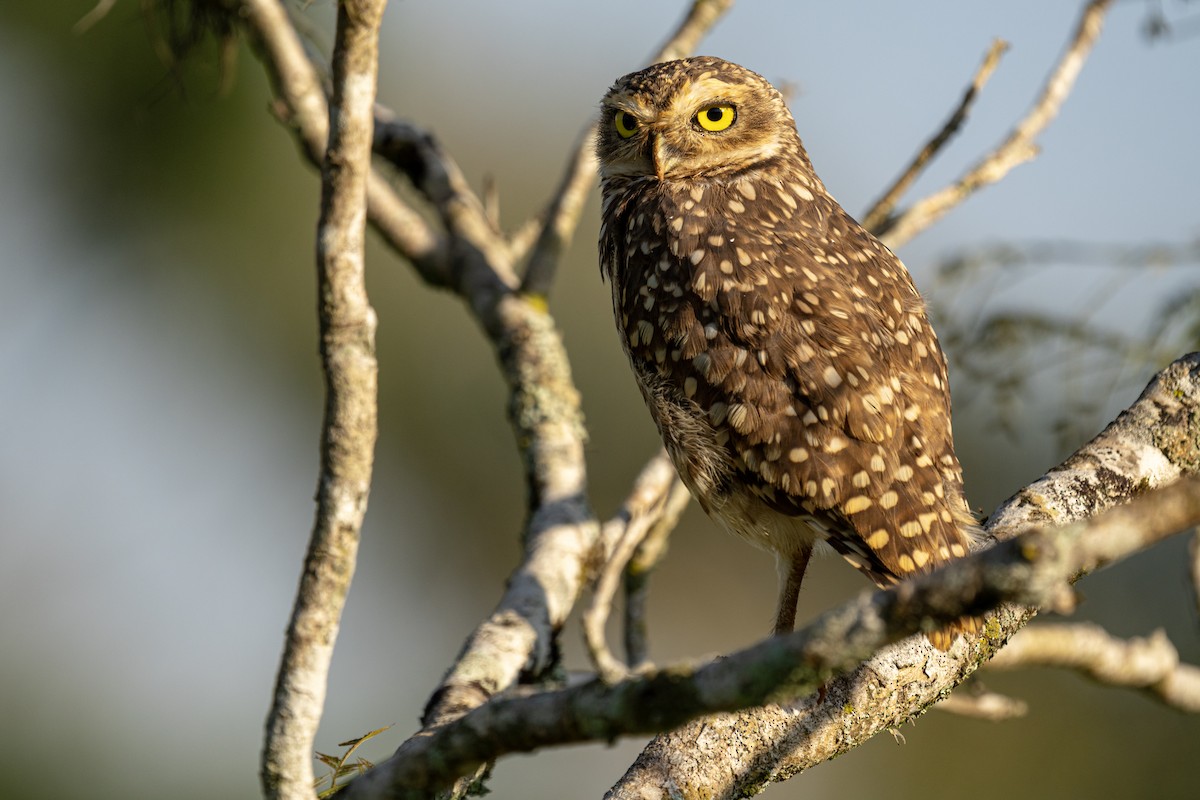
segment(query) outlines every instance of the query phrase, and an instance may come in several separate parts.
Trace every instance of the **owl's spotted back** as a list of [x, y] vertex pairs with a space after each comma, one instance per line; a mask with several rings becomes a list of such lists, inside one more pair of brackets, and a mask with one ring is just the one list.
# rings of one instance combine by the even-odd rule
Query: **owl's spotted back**
[[799, 584], [815, 541], [822, 538], [881, 586], [965, 554], [974, 523], [962, 494], [961, 471], [953, 449], [945, 361], [905, 266], [833, 201], [812, 169], [782, 97], [764, 78], [732, 63], [704, 57], [661, 64], [619, 79], [604, 99], [598, 144], [603, 194], [601, 269], [611, 283], [616, 321], [639, 386], [682, 478], [708, 513], [735, 533], [776, 554], [783, 580], [776, 631], [791, 630]]

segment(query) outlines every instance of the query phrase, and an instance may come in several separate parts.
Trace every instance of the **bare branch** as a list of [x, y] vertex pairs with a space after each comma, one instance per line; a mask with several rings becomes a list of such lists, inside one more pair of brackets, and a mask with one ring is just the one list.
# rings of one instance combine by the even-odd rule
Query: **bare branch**
[[1028, 711], [1028, 704], [1021, 700], [992, 692], [984, 692], [966, 691], [970, 686], [960, 689], [932, 707], [935, 710], [988, 721], [1003, 721], [1025, 716]]
[[[266, 71], [286, 122], [290, 125], [310, 163], [320, 166], [323, 162], [328, 134], [329, 110], [321, 80], [309, 58], [281, 0], [224, 0], [233, 16], [241, 25]], [[446, 279], [447, 244], [420, 215], [407, 206], [380, 175], [373, 171], [369, 174], [367, 187], [370, 221], [388, 243], [416, 267], [424, 279], [434, 285], [445, 285]]]
[[693, 53], [701, 40], [716, 23], [733, 5], [733, 0], [692, 0], [691, 7], [680, 25], [668, 39], [649, 63], [656, 63], [674, 60], [686, 57]]
[[535, 216], [527, 219], [507, 235], [507, 242], [509, 249], [509, 259], [510, 263], [516, 263], [525, 259], [539, 239], [543, 230], [543, 220]]
[[890, 224], [884, 223], [876, 234], [892, 249], [896, 249], [927, 228], [974, 192], [1001, 179], [1012, 169], [1037, 155], [1038, 148], [1034, 140], [1055, 117], [1069, 93], [1101, 30], [1105, 16], [1113, 0], [1091, 0], [1084, 9], [1071, 43], [1048, 79], [1032, 109], [1010, 133], [1006, 140], [955, 183], [919, 201], [897, 216]]
[[495, 297], [512, 289], [517, 281], [508, 258], [508, 248], [491, 221], [485, 204], [473, 191], [458, 166], [433, 135], [407, 122], [393, 118], [387, 110], [378, 110], [375, 119], [373, 150], [403, 173], [436, 210], [451, 241], [463, 246], [455, 248], [455, 256], [449, 265], [448, 285], [472, 304], [477, 315], [494, 305]]
[[116, 0], [98, 0], [97, 4], [86, 14], [77, 21], [72, 27], [72, 33], [76, 35], [81, 35], [85, 33], [104, 18], [111, 10], [115, 6]]
[[321, 353], [327, 383], [316, 518], [288, 631], [267, 726], [261, 776], [265, 795], [270, 798], [313, 798], [313, 744], [323, 708], [329, 669], [345, 599], [354, 571], [359, 537], [369, 494], [377, 429], [377, 364], [375, 354], [376, 317], [366, 293], [364, 261], [367, 181], [370, 168], [372, 113], [378, 66], [378, 35], [386, 0], [345, 0], [339, 5], [333, 61], [333, 125], [327, 153], [323, 156], [321, 213], [317, 231], [317, 254]]
[[[505, 247], [455, 166], [429, 137], [411, 136], [409, 177], [439, 211], [448, 234], [438, 234], [396, 195], [386, 180], [373, 172], [367, 182], [372, 222], [390, 244], [410, 260], [431, 285], [453, 286], [469, 304], [495, 346], [510, 389], [510, 416], [526, 467], [531, 509], [525, 533], [526, 558], [514, 573], [496, 611], [476, 629], [425, 711], [427, 725], [456, 716], [516, 682], [524, 670], [535, 676], [549, 665], [553, 638], [575, 602], [599, 527], [586, 506], [582, 419], [565, 352], [545, 308], [513, 294], [514, 282]], [[246, 0], [238, 10], [310, 159], [318, 158], [328, 129], [323, 89], [282, 7], [274, 0]]]
[[[496, 611], [475, 630], [425, 711], [427, 724], [456, 716], [516, 682], [523, 669], [537, 675], [550, 661], [552, 639], [575, 603], [599, 527], [587, 508], [581, 411], [562, 343], [544, 307], [517, 296], [505, 248], [460, 173], [432, 139], [408, 127], [408, 175], [439, 212], [448, 233], [438, 233], [394, 193], [387, 180], [372, 171], [367, 186], [371, 221], [387, 241], [414, 264], [429, 284], [454, 287], [468, 303], [496, 348], [510, 391], [510, 417], [526, 468], [531, 510], [525, 533], [526, 558], [513, 574]], [[230, 0], [262, 61], [308, 158], [319, 163], [328, 131], [327, 108], [321, 82], [278, 0]]]
[[633, 488], [618, 514], [601, 528], [600, 545], [607, 556], [594, 587], [592, 604], [584, 611], [582, 623], [587, 648], [598, 671], [605, 680], [613, 682], [627, 675], [628, 671], [623, 663], [613, 655], [606, 644], [605, 629], [618, 584], [624, 571], [637, 551], [652, 533], [671, 529], [690, 499], [665, 451], [660, 451], [643, 469], [636, 480]]
[[670, 535], [690, 499], [690, 493], [678, 478], [672, 487], [668, 507], [660, 521], [653, 526], [638, 546], [625, 569], [625, 613], [624, 630], [626, 661], [633, 669], [641, 669], [650, 665], [646, 615], [646, 607], [650, 576], [667, 551]]
[[[1066, 582], [1133, 553], [1200, 520], [1200, 479], [1187, 478], [1089, 520], [1062, 528], [1032, 531], [950, 564], [935, 573], [890, 589], [866, 594], [822, 616], [795, 634], [774, 637], [709, 664], [680, 664], [611, 684], [598, 680], [569, 688], [497, 699], [425, 737], [411, 739], [392, 758], [353, 783], [349, 797], [419, 798], [450, 783], [458, 776], [504, 754], [581, 741], [610, 740], [618, 736], [657, 730], [703, 715], [807, 696], [805, 704], [820, 703], [818, 689], [833, 676], [844, 674], [880, 648], [965, 615], [978, 615], [1005, 602], [1039, 605], [1056, 602]], [[657, 782], [622, 792], [615, 790], [609, 797], [745, 797], [746, 786], [710, 785], [681, 793], [678, 782]], [[1002, 639], [992, 633], [955, 646], [974, 666], [990, 655]], [[861, 712], [843, 707], [842, 723], [854, 733], [839, 742], [839, 751], [860, 742], [857, 716], [872, 713], [869, 704]], [[923, 638], [914, 637], [892, 649], [936, 653]]]
[[594, 150], [595, 123], [584, 131], [545, 213], [538, 238], [532, 250], [522, 285], [522, 292], [544, 296], [549, 293], [562, 255], [570, 244], [596, 173]]
[[402, 170], [438, 212], [455, 246], [448, 282], [467, 301], [497, 350], [510, 391], [510, 418], [525, 465], [531, 512], [525, 537], [526, 559], [510, 578], [507, 590], [493, 614], [476, 629], [425, 711], [424, 724], [429, 727], [455, 717], [516, 682], [523, 671], [538, 675], [549, 664], [552, 638], [565, 621], [582, 587], [585, 568], [596, 543], [598, 524], [587, 507], [582, 414], [562, 342], [544, 306], [517, 294], [506, 243], [489, 222], [483, 205], [470, 190], [457, 167], [431, 135], [403, 122], [379, 118], [376, 122], [375, 149]]
[[[522, 292], [537, 295], [548, 295], [561, 256], [570, 243], [586, 199], [586, 194], [595, 177], [594, 139], [595, 122], [585, 130], [568, 163], [560, 184], [553, 195], [545, 213], [540, 235], [531, 255], [521, 288]], [[693, 52], [699, 41], [733, 5], [733, 0], [695, 0], [676, 30], [649, 63], [654, 63], [681, 58]]]
[[1000, 59], [1009, 47], [1008, 43], [1000, 39], [995, 39], [956, 108], [938, 133], [928, 141], [905, 170], [869, 209], [864, 216], [862, 225], [869, 230], [878, 230], [888, 218], [899, 200], [926, 167], [963, 125], [976, 97], [989, 80], [999, 63]]
[[989, 668], [1009, 670], [1034, 666], [1073, 669], [1104, 685], [1138, 689], [1169, 706], [1186, 712], [1200, 713], [1200, 667], [1179, 663], [1179, 653], [1162, 630], [1157, 630], [1147, 638], [1117, 639], [1097, 625], [1089, 623], [1043, 624], [1029, 627], [1019, 633], [989, 664]]
[[1193, 416], [1200, 412], [1200, 353], [1193, 353], [1174, 362], [1155, 376], [1135, 403], [1087, 445], [1001, 505], [987, 521], [987, 531], [1003, 534], [1064, 519], [1064, 509], [1072, 520], [1088, 517], [1147, 488], [1166, 485], [1183, 474], [1194, 472], [1200, 464], [1200, 418]]

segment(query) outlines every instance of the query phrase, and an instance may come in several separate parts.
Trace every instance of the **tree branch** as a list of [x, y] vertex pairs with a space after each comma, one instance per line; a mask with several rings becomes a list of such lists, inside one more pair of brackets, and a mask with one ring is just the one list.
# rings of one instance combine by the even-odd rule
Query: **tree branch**
[[317, 258], [321, 355], [325, 373], [326, 397], [315, 523], [277, 677], [273, 706], [267, 720], [261, 775], [265, 795], [270, 798], [313, 798], [313, 745], [324, 702], [329, 667], [346, 596], [353, 576], [361, 526], [367, 507], [377, 429], [377, 364], [375, 356], [376, 317], [366, 293], [364, 260], [367, 180], [370, 167], [372, 113], [378, 66], [378, 34], [386, 0], [345, 0], [339, 5], [333, 61], [332, 127], [327, 152], [323, 155], [321, 212], [317, 232]]
[[[395, 756], [354, 782], [350, 797], [420, 798], [445, 786], [459, 776], [504, 754], [663, 729], [703, 715], [803, 697], [811, 704], [832, 676], [843, 675], [886, 644], [912, 652], [933, 649], [921, 638], [900, 641], [919, 631], [932, 629], [965, 615], [979, 615], [1007, 602], [1036, 606], [1057, 604], [1067, 582], [1125, 557], [1200, 521], [1200, 479], [1187, 478], [1082, 523], [1027, 532], [987, 550], [953, 562], [935, 573], [887, 590], [864, 594], [791, 635], [775, 637], [711, 663], [676, 665], [610, 684], [598, 679], [579, 686], [497, 699], [429, 735], [409, 740]], [[721, 787], [720, 794], [711, 794], [712, 785], [683, 792], [678, 782], [643, 785], [609, 797], [746, 797], [747, 787]], [[969, 652], [972, 669], [1003, 643], [1002, 623], [990, 620], [988, 632], [956, 649]], [[843, 725], [853, 729], [874, 710], [868, 705], [861, 711], [843, 706]], [[861, 730], [842, 740], [844, 748], [860, 742]]]
[[1166, 485], [1182, 475], [1200, 471], [1200, 353], [1193, 353], [1176, 360], [1153, 378], [1136, 402], [1087, 445], [1003, 503], [987, 521], [986, 531], [1000, 537], [1028, 527], [1089, 517], [1142, 491]]
[[[626, 676], [628, 671], [625, 665], [611, 653], [606, 643], [605, 630], [614, 596], [623, 573], [645, 541], [655, 533], [672, 529], [691, 497], [680, 480], [665, 451], [660, 451], [644, 468], [636, 480], [633, 489], [617, 515], [602, 526], [600, 542], [606, 557], [593, 589], [593, 600], [582, 616], [585, 644], [600, 676], [611, 682]], [[630, 664], [635, 665], [642, 660], [643, 647], [630, 654]]]
[[883, 222], [875, 233], [891, 248], [896, 249], [927, 228], [976, 191], [1003, 178], [1011, 169], [1037, 156], [1038, 148], [1034, 140], [1055, 117], [1072, 88], [1079, 73], [1101, 31], [1105, 16], [1113, 0], [1091, 0], [1084, 9], [1070, 45], [1049, 77], [1033, 107], [1011, 132], [1004, 142], [971, 169], [955, 183], [917, 202], [890, 221]]
[[992, 721], [1002, 721], [1026, 716], [1029, 706], [1024, 701], [987, 691], [970, 691], [971, 686], [964, 686], [932, 707], [936, 711], [948, 712], [967, 717]]
[[[522, 292], [544, 296], [548, 293], [563, 252], [569, 245], [584, 205], [587, 191], [595, 179], [596, 165], [594, 153], [595, 122], [592, 122], [581, 137], [544, 215], [545, 221], [531, 255], [521, 288]], [[650, 64], [681, 58], [693, 52], [699, 41], [733, 5], [733, 0], [694, 0], [684, 19], [659, 50], [650, 60]]]
[[625, 661], [632, 669], [641, 669], [650, 665], [646, 612], [650, 576], [666, 554], [671, 533], [690, 498], [690, 494], [678, 478], [671, 489], [672, 496], [662, 518], [652, 527], [641, 541], [625, 568], [624, 583], [625, 588], [624, 625]]
[[1190, 713], [1200, 713], [1200, 667], [1179, 663], [1179, 653], [1161, 629], [1147, 637], [1124, 640], [1113, 637], [1098, 625], [1087, 623], [1071, 624], [1042, 624], [1027, 628], [1013, 638], [1009, 645], [993, 659], [987, 668], [1009, 670], [1033, 666], [1055, 667], [1072, 669], [1104, 685], [1138, 689], [1168, 706]]
[[[291, 129], [308, 161], [318, 167], [323, 163], [328, 135], [329, 110], [321, 79], [309, 58], [284, 5], [278, 0], [224, 0], [231, 16], [241, 27], [264, 67], [278, 103], [277, 113]], [[367, 179], [369, 221], [389, 244], [411, 262], [425, 280], [435, 286], [444, 285], [449, 244], [418, 214], [404, 203], [383, 178], [372, 169]]]
[[1009, 43], [995, 38], [981, 64], [954, 111], [938, 133], [927, 142], [900, 176], [865, 213], [862, 224], [866, 228], [873, 231], [881, 229], [901, 197], [932, 160], [961, 128], [977, 96], [998, 66], [1000, 59], [1009, 47]]

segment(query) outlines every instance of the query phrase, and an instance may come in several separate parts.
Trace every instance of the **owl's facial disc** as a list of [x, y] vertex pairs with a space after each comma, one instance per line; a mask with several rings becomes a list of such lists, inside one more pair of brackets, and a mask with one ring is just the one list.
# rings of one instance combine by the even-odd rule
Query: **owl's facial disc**
[[746, 171], [772, 161], [782, 150], [799, 147], [792, 121], [781, 96], [763, 79], [738, 68], [731, 75], [729, 66], [710, 58], [659, 65], [621, 78], [607, 96], [598, 148], [603, 176], [650, 177], [663, 181], [704, 179], [719, 181], [729, 174], [745, 175]]

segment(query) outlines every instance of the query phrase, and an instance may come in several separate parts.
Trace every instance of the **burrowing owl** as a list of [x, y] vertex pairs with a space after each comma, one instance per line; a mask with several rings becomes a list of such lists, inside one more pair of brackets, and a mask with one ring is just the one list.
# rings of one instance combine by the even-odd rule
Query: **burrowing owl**
[[[886, 586], [965, 554], [976, 523], [963, 496], [961, 470], [953, 446], [945, 360], [912, 279], [899, 259], [844, 211], [815, 174], [781, 94], [758, 74], [715, 57], [698, 57], [656, 65], [619, 79], [603, 99], [598, 144], [603, 196], [601, 271], [610, 282], [616, 323], [639, 386], [676, 468], [705, 511], [735, 534], [775, 554], [781, 578], [775, 632], [792, 631], [799, 588], [815, 542], [823, 539], [878, 585]], [[951, 634], [931, 633], [930, 640], [945, 649]]]

